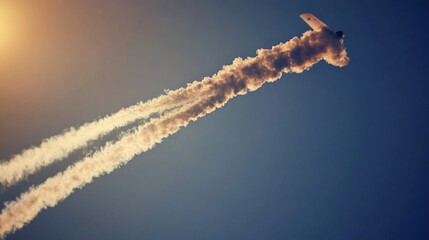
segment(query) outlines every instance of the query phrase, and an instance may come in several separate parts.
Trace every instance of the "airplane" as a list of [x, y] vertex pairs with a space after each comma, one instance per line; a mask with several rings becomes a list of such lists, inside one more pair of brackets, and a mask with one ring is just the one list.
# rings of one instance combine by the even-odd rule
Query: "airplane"
[[331, 29], [324, 23], [312, 14], [310, 13], [304, 13], [299, 16], [315, 31], [320, 31], [324, 30], [329, 32], [333, 34], [336, 38], [341, 39], [345, 37], [343, 31], [337, 31], [335, 32]]

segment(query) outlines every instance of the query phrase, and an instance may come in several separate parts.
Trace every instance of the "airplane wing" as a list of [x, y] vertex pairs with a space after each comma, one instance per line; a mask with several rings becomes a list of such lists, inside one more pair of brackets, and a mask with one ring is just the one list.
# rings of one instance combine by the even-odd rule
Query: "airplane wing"
[[324, 23], [312, 14], [310, 13], [304, 13], [299, 16], [313, 29], [313, 30], [318, 31], [324, 28], [328, 28], [329, 30], [329, 27]]

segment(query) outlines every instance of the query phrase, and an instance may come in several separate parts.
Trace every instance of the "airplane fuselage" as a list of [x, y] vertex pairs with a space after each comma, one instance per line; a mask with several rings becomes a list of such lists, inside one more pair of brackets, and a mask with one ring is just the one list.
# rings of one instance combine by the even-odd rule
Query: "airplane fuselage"
[[339, 39], [345, 38], [344, 37], [344, 32], [342, 31], [334, 31], [330, 28], [324, 23], [319, 19], [312, 14], [310, 13], [304, 13], [299, 16], [315, 31], [326, 31], [330, 33], [335, 37]]

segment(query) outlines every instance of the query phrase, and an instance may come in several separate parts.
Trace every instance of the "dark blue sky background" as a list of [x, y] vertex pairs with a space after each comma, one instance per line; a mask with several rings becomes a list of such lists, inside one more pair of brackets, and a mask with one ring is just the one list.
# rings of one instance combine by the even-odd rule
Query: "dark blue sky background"
[[[120, 1], [62, 2], [47, 12], [52, 12], [53, 32], [47, 39], [56, 43], [41, 49], [43, 54], [57, 64], [40, 73], [35, 70], [31, 75], [42, 80], [52, 77], [54, 84], [46, 80], [46, 89], [30, 96], [16, 88], [3, 88], [10, 96], [1, 98], [3, 109], [0, 125], [0, 157], [4, 159], [68, 127], [78, 125], [126, 106], [158, 96], [165, 89], [174, 89], [213, 74], [236, 57], [254, 56], [257, 48], [267, 48], [301, 34], [310, 29], [298, 16], [304, 12], [312, 12], [335, 30], [343, 30], [347, 36], [346, 45], [351, 62], [346, 68], [336, 68], [322, 62], [302, 74], [286, 74], [277, 82], [266, 85], [257, 91], [231, 100], [226, 106], [188, 126], [152, 150], [137, 157], [125, 166], [79, 190], [56, 207], [44, 211], [26, 227], [7, 239], [429, 239], [429, 95], [427, 50], [429, 22], [425, 1], [247, 1]], [[1, 192], [1, 201], [11, 200], [30, 185], [41, 182], [42, 176], [51, 176], [49, 170], [14, 188]], [[5, 107], [11, 102], [20, 102], [20, 106], [13, 109]], [[65, 48], [72, 49], [76, 55], [62, 54]], [[67, 21], [62, 21], [62, 15], [54, 12], [66, 13]], [[43, 10], [47, 2], [37, 6]]]

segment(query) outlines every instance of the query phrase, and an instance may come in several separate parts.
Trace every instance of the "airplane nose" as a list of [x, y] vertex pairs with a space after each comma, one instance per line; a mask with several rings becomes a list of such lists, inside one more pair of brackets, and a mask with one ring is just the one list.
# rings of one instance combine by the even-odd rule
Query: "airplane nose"
[[344, 35], [343, 31], [337, 31], [335, 34], [340, 38], [342, 38]]

